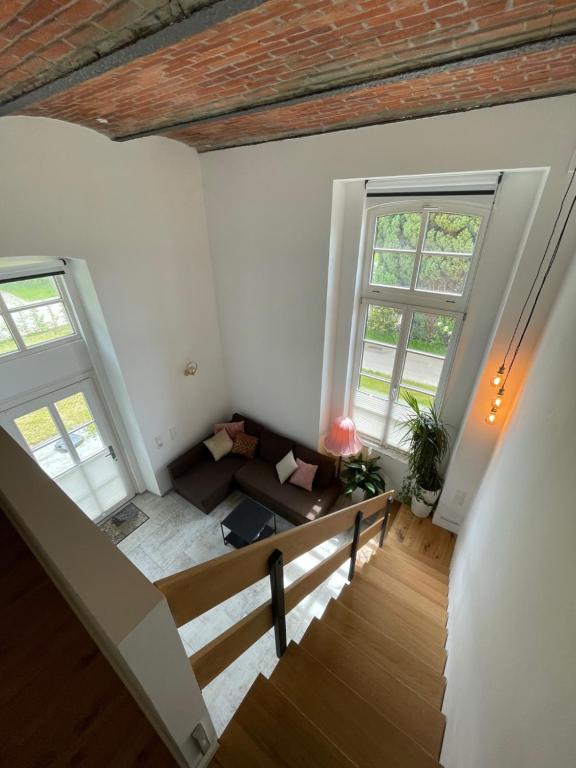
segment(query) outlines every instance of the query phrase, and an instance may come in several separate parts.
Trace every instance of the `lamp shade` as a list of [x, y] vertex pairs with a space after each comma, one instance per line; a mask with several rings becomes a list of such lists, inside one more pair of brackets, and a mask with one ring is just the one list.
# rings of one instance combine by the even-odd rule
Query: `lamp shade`
[[325, 441], [325, 448], [334, 455], [344, 457], [357, 454], [361, 450], [362, 445], [357, 435], [355, 424], [350, 417], [340, 416], [335, 419], [332, 425], [330, 432]]

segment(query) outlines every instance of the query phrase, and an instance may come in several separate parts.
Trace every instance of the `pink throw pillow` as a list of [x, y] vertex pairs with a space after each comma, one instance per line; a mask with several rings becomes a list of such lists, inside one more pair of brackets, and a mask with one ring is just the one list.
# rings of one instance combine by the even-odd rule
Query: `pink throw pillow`
[[290, 477], [289, 482], [308, 491], [312, 491], [312, 487], [315, 475], [319, 466], [306, 463], [296, 457], [296, 462], [298, 467]]
[[245, 422], [243, 421], [232, 421], [234, 422], [220, 423], [214, 424], [214, 435], [223, 429], [224, 429], [232, 440], [233, 441], [238, 433], [244, 433], [245, 429], [244, 430]]

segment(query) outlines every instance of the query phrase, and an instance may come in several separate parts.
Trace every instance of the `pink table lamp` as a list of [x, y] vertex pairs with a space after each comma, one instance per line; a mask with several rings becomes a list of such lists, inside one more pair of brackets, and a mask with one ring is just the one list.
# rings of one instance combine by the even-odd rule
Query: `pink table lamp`
[[354, 422], [350, 417], [340, 416], [334, 420], [329, 434], [325, 440], [325, 448], [332, 454], [338, 457], [338, 463], [337, 474], [340, 474], [341, 457], [348, 457], [356, 454], [360, 452], [362, 445], [357, 435], [356, 428]]

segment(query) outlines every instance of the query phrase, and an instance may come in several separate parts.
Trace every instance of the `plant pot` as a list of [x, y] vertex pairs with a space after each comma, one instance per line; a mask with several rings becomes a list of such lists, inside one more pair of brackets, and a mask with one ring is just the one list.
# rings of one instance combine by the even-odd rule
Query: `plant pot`
[[351, 505], [359, 503], [363, 501], [365, 497], [364, 492], [361, 488], [356, 488], [349, 497], [349, 504]]
[[419, 500], [416, 496], [412, 495], [411, 506], [412, 513], [419, 518], [425, 518], [429, 516], [432, 508], [440, 495], [440, 491], [431, 491], [420, 489], [420, 494], [423, 500]]

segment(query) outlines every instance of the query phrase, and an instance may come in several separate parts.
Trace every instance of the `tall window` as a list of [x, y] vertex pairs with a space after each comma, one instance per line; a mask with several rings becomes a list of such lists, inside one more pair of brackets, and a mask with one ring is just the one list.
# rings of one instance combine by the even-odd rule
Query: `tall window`
[[60, 279], [54, 276], [43, 276], [27, 279], [22, 279], [0, 283], [0, 359], [53, 342], [75, 336], [76, 332], [72, 319], [72, 314], [65, 296], [65, 291]]
[[352, 404], [353, 415], [360, 432], [373, 443], [401, 448], [403, 432], [400, 422], [406, 413], [405, 396], [410, 391], [424, 408], [434, 403], [441, 408], [451, 364], [458, 338], [487, 215], [486, 207], [454, 201], [448, 203], [439, 198], [438, 205], [412, 203], [379, 205], [366, 211], [366, 251], [355, 357]]

